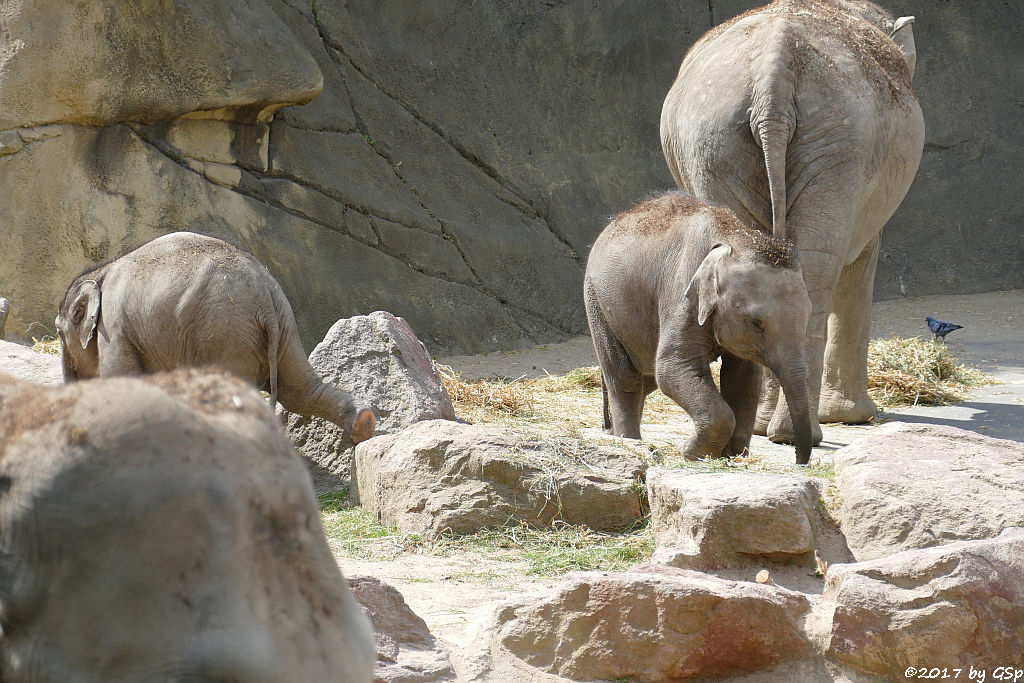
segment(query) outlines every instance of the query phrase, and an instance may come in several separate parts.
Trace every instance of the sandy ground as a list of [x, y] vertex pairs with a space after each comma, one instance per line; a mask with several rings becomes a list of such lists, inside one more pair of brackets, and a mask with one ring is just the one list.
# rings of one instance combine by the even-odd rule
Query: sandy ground
[[[977, 390], [971, 399], [958, 406], [889, 409], [867, 426], [824, 425], [824, 443], [814, 451], [812, 462], [828, 462], [835, 450], [869, 434], [881, 422], [900, 420], [945, 424], [996, 437], [1024, 441], [1024, 290], [969, 295], [914, 298], [875, 303], [872, 318], [872, 336], [930, 336], [923, 319], [927, 314], [965, 327], [949, 335], [947, 342], [962, 362], [995, 376], [1003, 383]], [[427, 622], [433, 633], [451, 648], [460, 680], [471, 678], [472, 658], [479, 645], [475, 627], [492, 612], [495, 606], [506, 597], [558, 584], [558, 579], [522, 579], [521, 567], [475, 555], [444, 558], [410, 554], [389, 562], [369, 562], [340, 557], [339, 562], [346, 573], [372, 574], [392, 584], [402, 592], [410, 606]], [[515, 377], [562, 373], [577, 367], [597, 365], [589, 337], [579, 337], [567, 341], [518, 351], [437, 359], [461, 372], [466, 379], [506, 376]], [[643, 425], [644, 439], [651, 441], [679, 441], [689, 434], [693, 424], [681, 413], [677, 422], [665, 425]], [[793, 447], [772, 444], [762, 437], [755, 437], [750, 450], [774, 462], [793, 463]], [[820, 580], [801, 575], [775, 578], [779, 584], [813, 593]], [[752, 579], [738, 574], [729, 578]]]

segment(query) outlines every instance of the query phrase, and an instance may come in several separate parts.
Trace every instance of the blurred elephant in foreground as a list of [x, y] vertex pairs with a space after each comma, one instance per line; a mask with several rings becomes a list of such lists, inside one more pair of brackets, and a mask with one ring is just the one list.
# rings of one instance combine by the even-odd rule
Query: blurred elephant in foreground
[[219, 239], [187, 232], [164, 235], [115, 260], [83, 272], [69, 286], [55, 322], [61, 344], [65, 381], [91, 377], [140, 374], [187, 366], [215, 365], [270, 391], [272, 406], [279, 400], [289, 411], [320, 417], [336, 423], [357, 443], [372, 437], [377, 421], [371, 409], [357, 406], [349, 393], [323, 382], [310, 365], [302, 346], [292, 309], [280, 285], [257, 259]]
[[[700, 198], [730, 207], [745, 224], [754, 221], [795, 244], [813, 308], [806, 336], [815, 442], [822, 438], [818, 422], [863, 423], [877, 411], [867, 392], [867, 352], [873, 284], [882, 228], [903, 200], [918, 169], [924, 142], [924, 122], [912, 81], [916, 57], [911, 16], [898, 19], [866, 0], [778, 0], [713, 28], [691, 47], [663, 104], [660, 135], [667, 163], [679, 186]], [[787, 409], [775, 386], [762, 400], [755, 431], [777, 441], [790, 441], [794, 436]]]
[[138, 378], [110, 378], [47, 389], [0, 375], [0, 677], [6, 683], [124, 681], [371, 681], [376, 648], [371, 628], [353, 598], [325, 540], [309, 476], [259, 394], [231, 375], [189, 369]]

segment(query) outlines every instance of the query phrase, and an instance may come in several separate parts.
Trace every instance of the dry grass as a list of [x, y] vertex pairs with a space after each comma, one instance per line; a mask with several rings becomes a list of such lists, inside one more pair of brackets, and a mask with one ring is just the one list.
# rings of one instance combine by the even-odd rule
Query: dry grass
[[[442, 381], [453, 401], [457, 415], [472, 422], [487, 422], [505, 425], [528, 423], [559, 423], [570, 429], [601, 427], [603, 423], [600, 370], [595, 366], [577, 368], [561, 375], [548, 375], [538, 378], [512, 378], [504, 377], [466, 382], [460, 373], [445, 365], [437, 364], [437, 369]], [[651, 423], [667, 423], [685, 414], [677, 404], [656, 389], [646, 400], [643, 421]], [[712, 372], [717, 384], [719, 362], [712, 364]]]
[[49, 355], [60, 356], [61, 352], [60, 347], [60, 341], [50, 336], [45, 336], [40, 339], [32, 337], [33, 344], [31, 348], [32, 351]]
[[[538, 378], [498, 378], [466, 382], [460, 373], [445, 365], [437, 365], [439, 374], [455, 405], [457, 414], [472, 422], [496, 423], [506, 426], [521, 424], [560, 425], [570, 430], [601, 427], [603, 422], [600, 372], [597, 367], [582, 367], [561, 375], [549, 375]], [[944, 405], [965, 400], [971, 388], [996, 381], [976, 370], [962, 365], [943, 343], [917, 338], [891, 337], [872, 341], [869, 348], [868, 366], [870, 395], [880, 406], [889, 407], [908, 405]], [[671, 423], [686, 415], [678, 405], [658, 390], [646, 399], [643, 422], [654, 424]], [[712, 372], [717, 385], [720, 362], [712, 364]]]
[[945, 405], [957, 403], [965, 399], [973, 387], [995, 383], [994, 379], [974, 369], [961, 365], [946, 344], [933, 340], [893, 337], [873, 340], [869, 345], [868, 358], [869, 393], [878, 404], [887, 407], [911, 405]]

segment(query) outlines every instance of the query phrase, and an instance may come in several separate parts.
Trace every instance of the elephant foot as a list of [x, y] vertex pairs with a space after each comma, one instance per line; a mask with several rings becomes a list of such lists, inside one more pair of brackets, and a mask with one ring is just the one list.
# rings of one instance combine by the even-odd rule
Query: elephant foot
[[864, 424], [872, 419], [878, 413], [878, 408], [866, 392], [855, 399], [851, 399], [840, 394], [823, 388], [819, 406], [819, 421], [826, 423]]
[[[773, 419], [768, 430], [767, 436], [772, 443], [791, 444], [795, 443], [795, 431], [793, 428], [791, 417], [787, 412], [783, 419]], [[816, 422], [812, 422], [811, 429], [813, 446], [819, 446], [822, 440], [823, 436], [820, 424]]]
[[376, 427], [376, 418], [372, 410], [364, 408], [360, 410], [355, 419], [352, 427], [351, 436], [353, 444], [357, 444], [372, 437]]

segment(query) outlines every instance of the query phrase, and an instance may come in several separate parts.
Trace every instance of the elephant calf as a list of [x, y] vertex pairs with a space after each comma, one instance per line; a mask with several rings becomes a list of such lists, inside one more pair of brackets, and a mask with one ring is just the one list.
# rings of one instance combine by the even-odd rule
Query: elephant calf
[[194, 368], [146, 376], [105, 378], [51, 388], [0, 377], [0, 677], [5, 683], [125, 681], [329, 681], [370, 683], [376, 650], [371, 628], [354, 599], [324, 537], [309, 475], [258, 393], [236, 377]]
[[[769, 367], [782, 382], [796, 428], [796, 461], [806, 465], [812, 452], [804, 339], [811, 308], [800, 266], [789, 243], [744, 225], [725, 207], [706, 204], [682, 192], [672, 192], [655, 197], [615, 217], [596, 240], [589, 257], [584, 282], [586, 310], [602, 375], [605, 428], [618, 436], [640, 439], [640, 422], [645, 397], [658, 387], [691, 415], [697, 432], [683, 447], [687, 458], [737, 454], [749, 446], [761, 385], [761, 365]], [[715, 387], [709, 365], [721, 356], [720, 393]]]
[[349, 393], [324, 383], [310, 365], [302, 347], [292, 309], [280, 285], [254, 257], [218, 239], [186, 232], [164, 235], [115, 260], [80, 274], [68, 289], [55, 322], [61, 344], [65, 382], [82, 378], [150, 373], [185, 366], [217, 366], [270, 391], [272, 406], [279, 400], [289, 411], [320, 417], [340, 425], [356, 444], [371, 437], [377, 424], [372, 409], [357, 407]]

